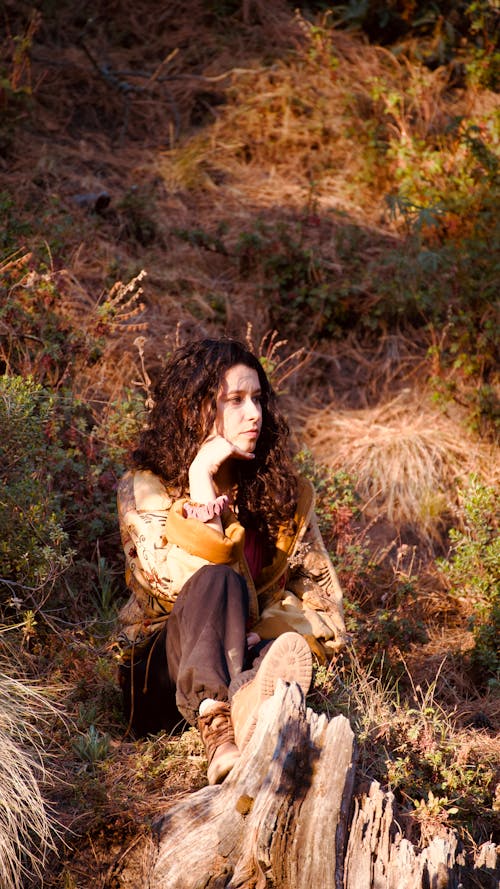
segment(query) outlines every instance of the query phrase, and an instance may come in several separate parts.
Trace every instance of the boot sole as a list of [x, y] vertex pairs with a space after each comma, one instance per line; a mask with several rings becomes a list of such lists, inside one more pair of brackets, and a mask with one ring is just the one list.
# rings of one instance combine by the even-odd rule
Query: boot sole
[[[264, 657], [254, 678], [235, 692], [232, 701], [232, 718], [236, 744], [240, 751], [248, 744], [256, 725], [260, 707], [263, 702], [274, 695], [278, 680], [297, 683], [305, 696], [309, 689], [312, 677], [312, 655], [308, 644], [304, 638], [297, 633], [289, 632], [278, 637]], [[241, 716], [241, 728], [237, 728], [239, 721], [237, 713], [240, 708], [248, 713], [248, 717]]]

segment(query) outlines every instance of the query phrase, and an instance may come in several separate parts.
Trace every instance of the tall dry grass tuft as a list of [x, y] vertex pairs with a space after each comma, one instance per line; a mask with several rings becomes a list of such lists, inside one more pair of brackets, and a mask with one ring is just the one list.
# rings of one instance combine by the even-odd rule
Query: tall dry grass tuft
[[42, 877], [47, 854], [55, 849], [56, 832], [42, 795], [39, 782], [47, 778], [44, 762], [44, 746], [43, 729], [58, 711], [41, 690], [31, 685], [0, 672], [0, 884], [3, 889], [19, 889]]
[[409, 523], [430, 539], [438, 537], [445, 515], [455, 502], [457, 480], [466, 478], [470, 472], [487, 465], [486, 447], [473, 440], [459, 423], [420, 402], [416, 394], [408, 391], [385, 403], [361, 410], [339, 410], [333, 405], [312, 414], [305, 424], [305, 440], [318, 462], [335, 469], [342, 468], [355, 478], [358, 490], [365, 503], [365, 511], [371, 514], [382, 509], [391, 522], [398, 526]]

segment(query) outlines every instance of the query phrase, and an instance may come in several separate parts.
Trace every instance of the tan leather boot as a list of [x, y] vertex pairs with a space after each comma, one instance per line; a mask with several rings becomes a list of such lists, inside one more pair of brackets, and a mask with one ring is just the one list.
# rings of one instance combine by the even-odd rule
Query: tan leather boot
[[312, 676], [312, 655], [307, 641], [299, 633], [287, 632], [278, 637], [267, 651], [260, 664], [254, 677], [235, 691], [231, 703], [231, 717], [233, 725], [236, 745], [241, 752], [248, 743], [254, 731], [260, 707], [263, 702], [274, 694], [278, 680], [281, 679], [287, 682], [297, 682], [305, 696], [309, 689]]
[[213, 785], [221, 783], [232, 768], [239, 757], [239, 751], [235, 743], [234, 731], [232, 726], [230, 705], [226, 702], [216, 701], [198, 718], [198, 726], [206, 752], [208, 765], [207, 774], [209, 784]]

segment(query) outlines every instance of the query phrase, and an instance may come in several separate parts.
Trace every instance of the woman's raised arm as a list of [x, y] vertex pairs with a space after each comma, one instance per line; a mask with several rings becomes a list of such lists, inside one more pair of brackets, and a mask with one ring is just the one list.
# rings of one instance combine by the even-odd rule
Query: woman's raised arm
[[[230, 485], [224, 483], [226, 475], [224, 465], [230, 458], [251, 460], [255, 458], [253, 453], [247, 453], [236, 446], [220, 435], [215, 434], [207, 439], [201, 446], [189, 469], [190, 498], [194, 504], [205, 504], [215, 501], [220, 494], [228, 493]], [[219, 515], [214, 515], [212, 519], [205, 524], [223, 533], [222, 523]]]

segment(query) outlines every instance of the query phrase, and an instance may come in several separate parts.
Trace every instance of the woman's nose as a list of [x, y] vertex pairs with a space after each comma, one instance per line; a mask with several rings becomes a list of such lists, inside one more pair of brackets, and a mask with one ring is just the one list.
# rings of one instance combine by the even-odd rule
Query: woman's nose
[[246, 409], [245, 413], [248, 418], [256, 418], [260, 417], [260, 410], [259, 406], [252, 398], [248, 398], [246, 402]]

